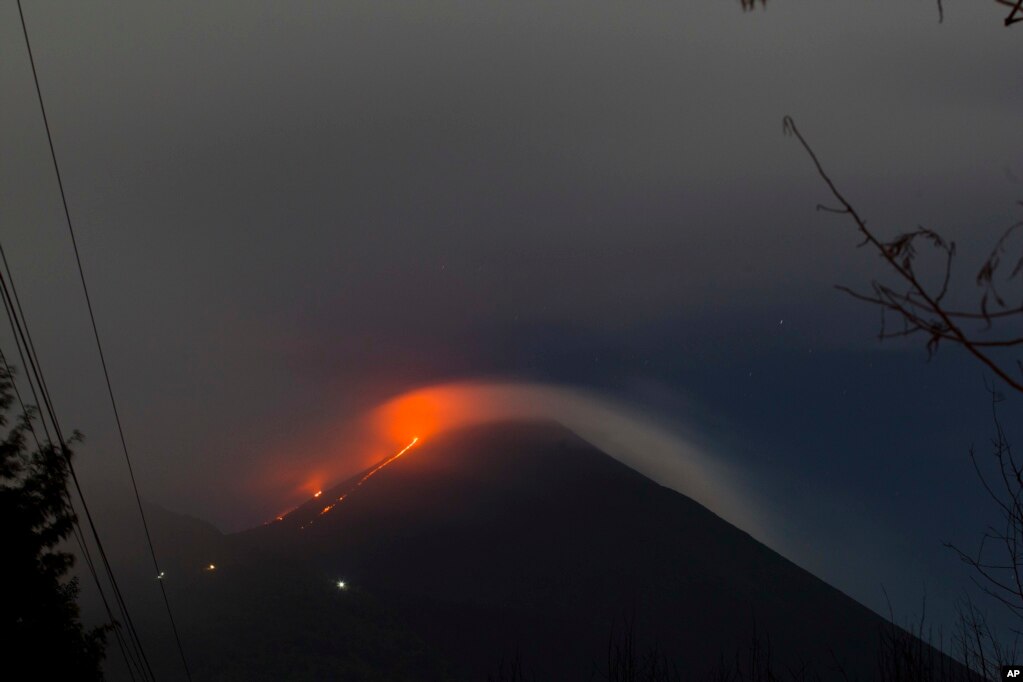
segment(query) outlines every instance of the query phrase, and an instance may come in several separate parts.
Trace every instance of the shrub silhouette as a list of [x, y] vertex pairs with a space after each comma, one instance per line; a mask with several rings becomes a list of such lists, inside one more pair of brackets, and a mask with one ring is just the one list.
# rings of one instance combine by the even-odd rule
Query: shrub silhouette
[[75, 517], [68, 500], [66, 482], [70, 472], [69, 453], [35, 438], [31, 407], [12, 419], [11, 414], [15, 396], [13, 380], [9, 369], [0, 369], [0, 534], [3, 542], [3, 559], [0, 563], [0, 639], [4, 646], [4, 666], [7, 671], [15, 670], [34, 679], [102, 680], [101, 665], [104, 655], [107, 626], [86, 630], [81, 623], [77, 598], [79, 590], [77, 578], [67, 578], [75, 557], [57, 547], [73, 532]]

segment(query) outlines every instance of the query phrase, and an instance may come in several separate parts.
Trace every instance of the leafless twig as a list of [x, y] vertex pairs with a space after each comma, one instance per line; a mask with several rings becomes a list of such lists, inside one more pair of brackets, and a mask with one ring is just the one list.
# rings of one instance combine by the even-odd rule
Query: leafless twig
[[[991, 330], [996, 322], [1023, 315], [1023, 301], [1010, 304], [996, 284], [1011, 238], [1023, 227], [1023, 221], [1010, 226], [998, 241], [976, 277], [976, 283], [984, 290], [977, 310], [958, 310], [946, 304], [957, 245], [932, 230], [921, 226], [883, 242], [868, 226], [865, 220], [847, 199], [824, 169], [816, 154], [789, 116], [783, 119], [783, 131], [796, 137], [811, 159], [838, 206], [817, 205], [818, 210], [849, 216], [863, 239], [861, 246], [873, 247], [895, 274], [899, 283], [897, 287], [874, 280], [867, 294], [839, 285], [840, 290], [858, 299], [877, 306], [882, 310], [881, 339], [919, 335], [925, 336], [929, 356], [936, 352], [943, 341], [959, 344], [1013, 389], [1023, 393], [1023, 379], [1009, 371], [990, 350], [1023, 346], [1023, 336], [1012, 334], [991, 338], [979, 335]], [[942, 258], [942, 275], [937, 286], [925, 283], [915, 267], [920, 244], [938, 252]], [[1023, 256], [1013, 266], [1007, 280], [1023, 280]], [[892, 313], [902, 322], [898, 329], [890, 330], [885, 322]], [[981, 332], [966, 329], [965, 322], [982, 321], [986, 324]]]

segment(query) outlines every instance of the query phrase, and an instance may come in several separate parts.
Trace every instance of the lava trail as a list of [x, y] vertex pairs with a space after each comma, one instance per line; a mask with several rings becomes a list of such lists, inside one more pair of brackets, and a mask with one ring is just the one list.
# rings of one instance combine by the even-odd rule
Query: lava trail
[[[419, 437], [415, 437], [407, 445], [395, 454], [389, 457], [371, 469], [357, 482], [342, 494], [335, 501], [328, 504], [321, 509], [318, 515], [325, 515], [342, 502], [357, 489], [373, 476], [386, 467], [405, 454], [420, 441]], [[286, 513], [276, 516], [275, 521], [281, 521], [293, 511], [297, 511], [297, 508]], [[310, 520], [303, 524], [298, 528], [301, 530], [314, 522]], [[316, 493], [312, 498], [316, 499], [322, 495], [322, 490]]]
[[401, 450], [376, 466], [366, 473], [357, 483], [344, 493], [338, 497], [336, 501], [326, 506], [321, 510], [320, 515], [323, 515], [331, 511], [336, 505], [341, 503], [351, 494], [373, 476], [381, 470], [405, 454], [410, 449], [419, 442], [419, 437], [414, 437], [412, 441]]

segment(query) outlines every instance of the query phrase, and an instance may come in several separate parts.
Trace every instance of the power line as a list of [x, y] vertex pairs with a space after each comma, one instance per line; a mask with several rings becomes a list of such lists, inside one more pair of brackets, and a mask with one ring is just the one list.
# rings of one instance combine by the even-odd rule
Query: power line
[[[64, 212], [94, 335], [119, 436], [129, 473], [138, 509], [142, 522], [155, 571], [158, 577], [162, 574], [152, 540], [130, 458], [98, 330], [75, 235], [51, 132], [45, 107], [21, 1], [17, 0], [17, 5], [38, 99], [60, 193]], [[191, 680], [190, 672], [163, 582], [158, 581], [179, 654], [186, 673], [186, 677]]]
[[[26, 376], [37, 410], [42, 394], [46, 412], [40, 411], [39, 417], [46, 441], [50, 449], [54, 447], [45, 416], [49, 413], [51, 423], [60, 443], [65, 444], [60, 428], [27, 320], [17, 290], [16, 284], [2, 244], [0, 242], [0, 261], [4, 267], [0, 272], [0, 291], [22, 365], [29, 371]], [[134, 666], [143, 680], [153, 675], [128, 612], [112, 569], [107, 561], [96, 527], [92, 527], [98, 549], [101, 553], [105, 570], [117, 600], [117, 606], [122, 615], [121, 622], [114, 617], [94, 564], [92, 556], [74, 510], [75, 506], [65, 481], [65, 494], [73, 515], [73, 529], [76, 541], [95, 583], [131, 678], [135, 679]], [[91, 525], [92, 521], [83, 493], [78, 483], [66, 444], [62, 451], [73, 479], [83, 509]], [[24, 414], [28, 414], [10, 367], [0, 351], [0, 358], [12, 379], [12, 385]], [[38, 445], [38, 438], [30, 418], [28, 424]], [[125, 643], [122, 627], [128, 627], [128, 644]], [[3, 270], [10, 285], [9, 291], [3, 277]]]
[[[122, 657], [132, 680], [136, 679], [135, 672], [132, 666], [135, 661], [127, 650], [120, 624], [114, 617], [100, 580], [93, 560], [86, 544], [68, 487], [64, 481], [63, 488], [63, 493], [71, 515], [72, 529], [73, 535], [80, 552], [88, 568], [110, 622]], [[3, 352], [0, 349], [0, 362], [15, 394], [26, 424], [31, 431], [37, 452], [43, 452], [43, 447], [33, 426], [33, 417], [23, 400], [17, 385], [13, 368], [9, 365]], [[48, 443], [48, 447], [52, 449], [52, 443]]]
[[[65, 460], [103, 562], [105, 571], [117, 598], [117, 604], [128, 632], [128, 645], [124, 640], [120, 623], [114, 616], [98, 576], [93, 559], [81, 531], [77, 516], [72, 519], [75, 536], [94, 581], [112, 626], [131, 678], [136, 679], [132, 668], [133, 664], [144, 679], [152, 675], [138, 636], [119, 590], [114, 574], [107, 558], [76, 475], [65, 440], [61, 432], [38, 361], [34, 354], [34, 345], [23, 314], [19, 317], [15, 304], [17, 300], [15, 287], [1, 244], [0, 255], [7, 270], [7, 279], [0, 269], [0, 293], [22, 363], [29, 372], [26, 377], [38, 406], [40, 394], [61, 448], [61, 452]], [[0, 353], [24, 414], [28, 414], [5, 356]], [[55, 448], [42, 411], [39, 418], [49, 448]], [[65, 483], [65, 492], [69, 506], [75, 508]], [[6, 283], [9, 277], [11, 286], [9, 291]]]
[[[62, 433], [43, 373], [41, 364], [35, 353], [34, 343], [18, 298], [12, 274], [6, 261], [5, 252], [0, 244], [0, 251], [7, 273], [6, 279], [0, 270], [0, 291], [22, 363], [30, 371], [27, 375], [32, 393], [38, 405], [41, 397], [45, 412], [39, 414], [49, 448], [55, 447], [49, 433], [44, 414], [48, 414], [55, 435], [66, 463], [101, 558], [128, 636], [129, 658], [135, 665], [144, 679], [153, 676], [136, 630], [94, 523], [74, 468], [67, 443]], [[118, 628], [120, 623], [114, 618], [97, 576], [97, 588], [114, 627]], [[87, 545], [80, 541], [80, 546], [90, 571], [95, 573], [93, 561]], [[119, 645], [123, 645], [119, 629], [115, 629]], [[10, 279], [10, 291], [6, 284]]]

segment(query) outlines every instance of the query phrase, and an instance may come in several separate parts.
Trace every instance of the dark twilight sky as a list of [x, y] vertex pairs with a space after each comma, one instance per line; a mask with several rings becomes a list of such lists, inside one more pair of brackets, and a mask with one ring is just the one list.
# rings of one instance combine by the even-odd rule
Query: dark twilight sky
[[[290, 466], [289, 457], [324, 431], [403, 391], [432, 383], [474, 379], [560, 384], [613, 399], [694, 437], [769, 521], [771, 545], [873, 608], [883, 608], [882, 584], [908, 614], [925, 592], [940, 614], [967, 581], [943, 540], [972, 543], [991, 517], [966, 455], [991, 433], [984, 371], [957, 349], [945, 348], [931, 363], [918, 345], [876, 342], [878, 314], [835, 292], [834, 283], [861, 284], [883, 271], [843, 219], [813, 210], [828, 195], [805, 153], [782, 130], [782, 116], [791, 114], [848, 196], [884, 236], [924, 224], [960, 241], [956, 288], [973, 301], [972, 274], [1001, 231], [1020, 217], [1023, 86], [1018, 66], [1023, 29], [1003, 29], [997, 4], [949, 2], [941, 25], [934, 2], [776, 2], [749, 14], [729, 0], [629, 3], [587, 2], [106, 3], [23, 3], [84, 263], [143, 496], [234, 531], [293, 500], [257, 496], [250, 480]], [[0, 4], [0, 232], [62, 420], [87, 433], [78, 458], [87, 486], [127, 485], [52, 170], [14, 2]], [[349, 472], [364, 463], [331, 451]], [[1019, 400], [1003, 408], [1011, 432]]]

